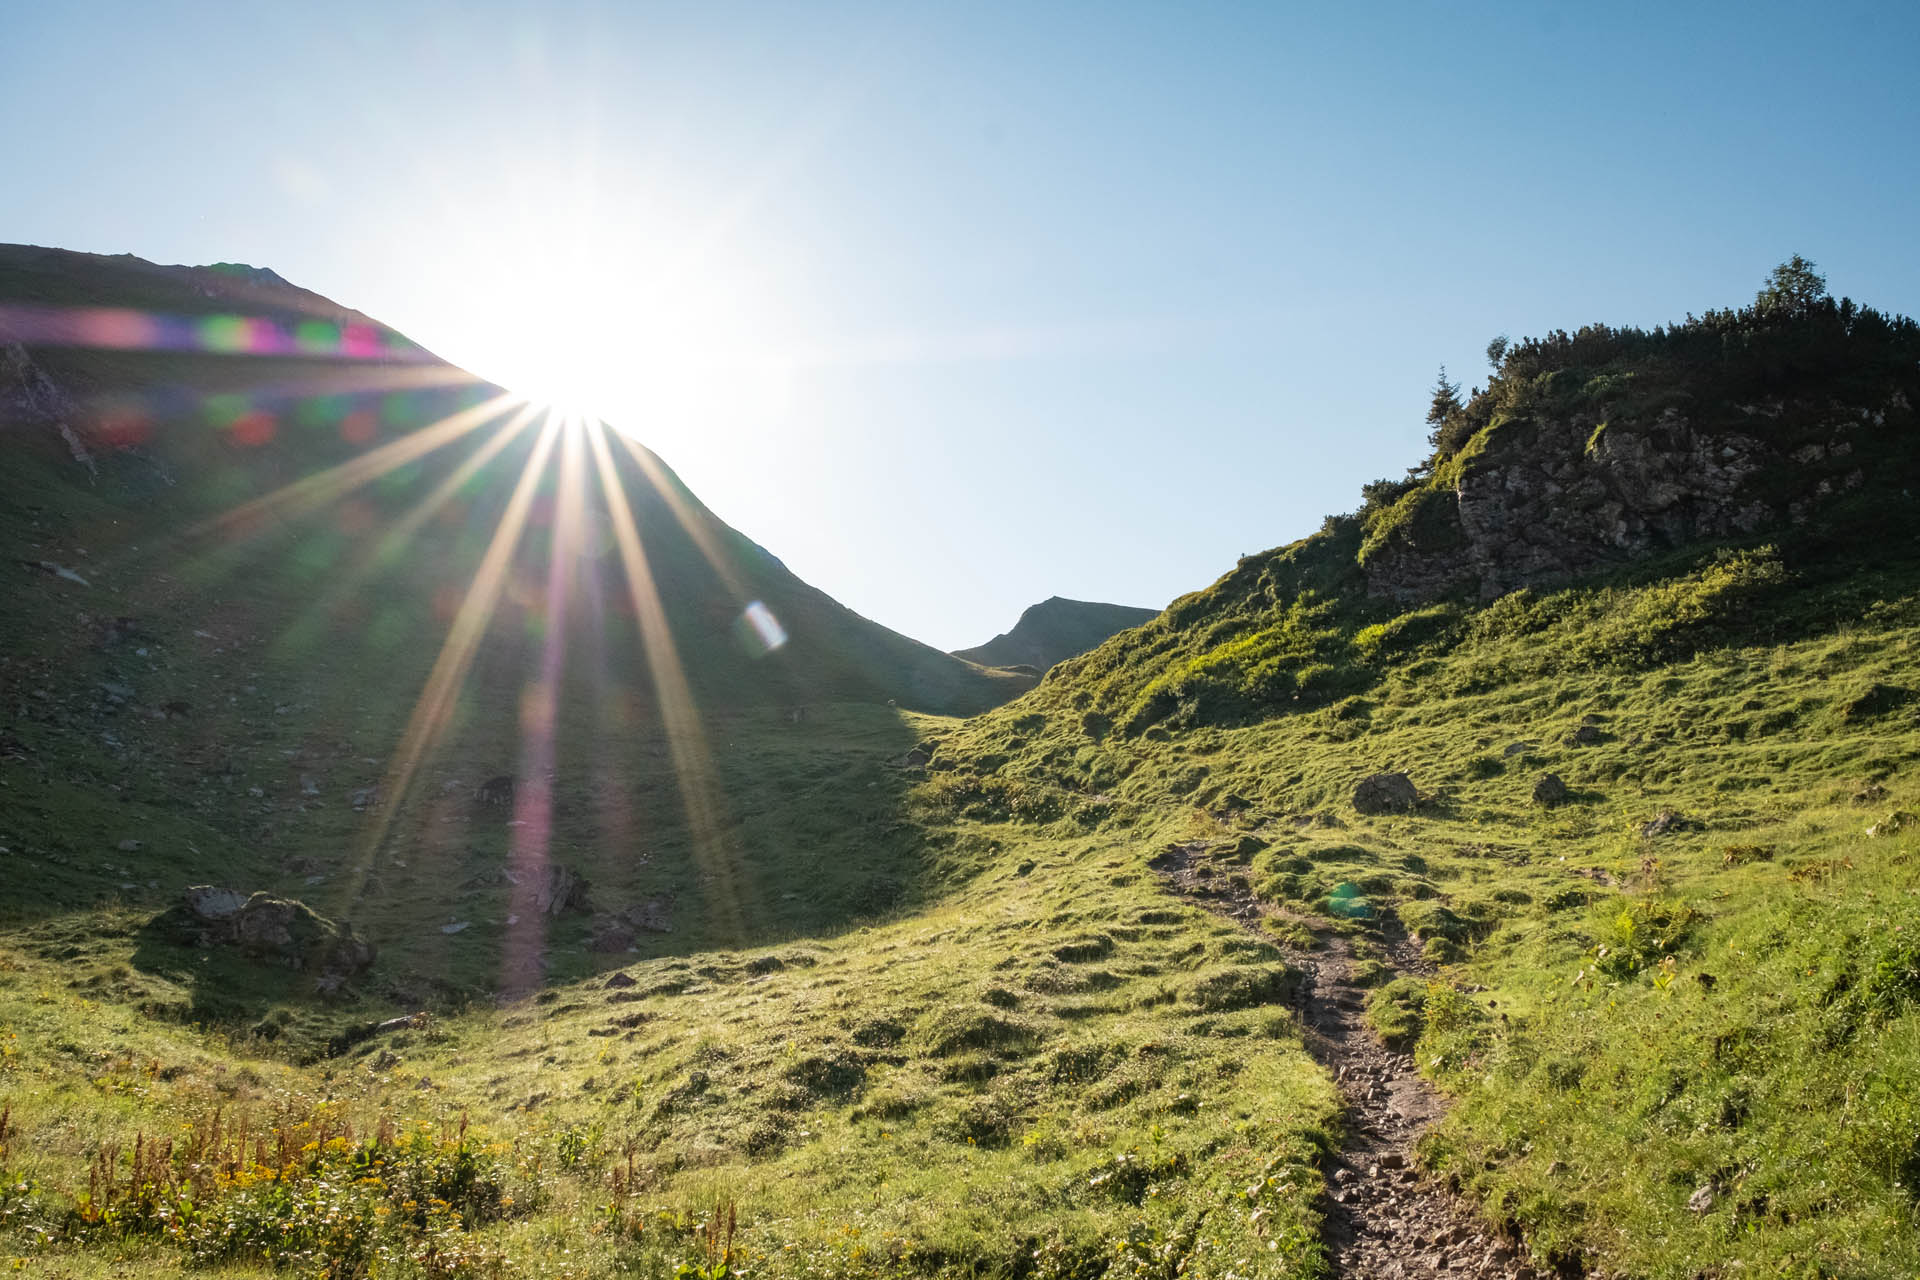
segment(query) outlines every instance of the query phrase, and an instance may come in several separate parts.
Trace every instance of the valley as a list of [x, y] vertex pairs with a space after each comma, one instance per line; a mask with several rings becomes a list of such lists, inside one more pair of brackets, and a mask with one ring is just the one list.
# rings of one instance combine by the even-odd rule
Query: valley
[[[1659, 332], [1584, 330], [1516, 348], [1406, 481], [1370, 485], [1363, 507], [1035, 675], [946, 655], [858, 618], [706, 512], [656, 457], [618, 435], [507, 404], [444, 365], [406, 394], [307, 389], [341, 368], [19, 343], [0, 508], [9, 593], [0, 636], [0, 1251], [22, 1275], [1126, 1277], [1911, 1275], [1917, 1259], [1920, 1041], [1920, 548], [1911, 514], [1915, 325], [1822, 298], [1783, 315], [1758, 305]], [[38, 298], [105, 306], [131, 277], [81, 258], [21, 258]], [[231, 306], [141, 273], [142, 306]]]

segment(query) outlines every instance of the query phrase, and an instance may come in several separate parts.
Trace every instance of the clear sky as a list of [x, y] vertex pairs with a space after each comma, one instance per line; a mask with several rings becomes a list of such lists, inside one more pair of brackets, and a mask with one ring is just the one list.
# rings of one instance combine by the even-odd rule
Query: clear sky
[[1654, 324], [1750, 299], [1770, 267], [1796, 251], [1816, 260], [1836, 294], [1912, 315], [1920, 303], [1920, 4], [1124, 4], [553, 3], [105, 4], [9, 5], [0, 46], [0, 118], [7, 121], [0, 238], [175, 262], [248, 261], [373, 315], [488, 378], [580, 396], [657, 449], [717, 513], [858, 612], [944, 648], [980, 643], [1050, 594], [1156, 606], [1358, 504], [1359, 485], [1417, 462], [1436, 365], [1473, 384], [1489, 338], [1596, 322]]

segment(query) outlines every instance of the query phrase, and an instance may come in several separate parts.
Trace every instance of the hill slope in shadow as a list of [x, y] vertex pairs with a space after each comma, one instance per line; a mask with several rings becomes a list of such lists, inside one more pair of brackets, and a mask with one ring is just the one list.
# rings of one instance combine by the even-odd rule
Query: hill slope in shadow
[[1155, 610], [1121, 605], [1072, 600], [1056, 596], [1026, 609], [1012, 629], [977, 647], [953, 651], [955, 656], [989, 667], [1029, 666], [1042, 673], [1057, 663], [1091, 649], [1118, 632], [1148, 622], [1158, 614]]

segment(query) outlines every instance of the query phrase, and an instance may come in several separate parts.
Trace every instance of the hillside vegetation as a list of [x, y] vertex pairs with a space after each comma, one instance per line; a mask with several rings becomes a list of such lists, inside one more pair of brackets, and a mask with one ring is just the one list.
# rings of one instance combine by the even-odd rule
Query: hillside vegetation
[[[1404, 490], [1272, 552], [1053, 671], [1026, 696], [966, 721], [856, 700], [701, 705], [711, 808], [688, 802], [681, 750], [639, 702], [608, 705], [585, 673], [560, 684], [548, 856], [590, 880], [593, 911], [521, 912], [526, 828], [471, 793], [540, 721], [508, 716], [532, 659], [514, 647], [476, 662], [467, 705], [398, 811], [345, 803], [399, 739], [424, 663], [379, 668], [194, 650], [195, 590], [148, 607], [169, 642], [85, 640], [70, 596], [9, 624], [4, 828], [7, 923], [0, 954], [0, 1243], [26, 1275], [217, 1274], [1317, 1277], [1344, 1265], [1330, 1239], [1353, 1169], [1352, 1113], [1304, 1012], [1333, 957], [1348, 956], [1372, 1026], [1452, 1103], [1414, 1155], [1506, 1241], [1469, 1259], [1447, 1240], [1407, 1239], [1465, 1275], [1910, 1276], [1919, 1264], [1920, 1113], [1908, 1084], [1920, 1070], [1920, 541], [1898, 484], [1910, 457], [1914, 327], [1811, 297], [1701, 322], [1786, 353], [1849, 313], [1861, 339], [1814, 369], [1783, 363], [1768, 412], [1739, 417], [1752, 458], [1792, 457], [1815, 410], [1861, 465], [1858, 484], [1801, 463], [1807, 503], [1765, 468], [1675, 499], [1585, 568], [1564, 557], [1528, 587], [1491, 593], [1449, 556], [1509, 535], [1468, 520], [1455, 542], [1408, 542], [1392, 576], [1376, 570], [1383, 519], [1461, 456], [1442, 447]], [[189, 875], [299, 897], [380, 945], [374, 968], [327, 999], [308, 977], [197, 944], [167, 923]], [[1646, 355], [1629, 334], [1609, 360], [1692, 398], [1642, 468], [1725, 432], [1716, 382]], [[100, 686], [166, 672], [233, 697], [215, 732]], [[1539, 441], [1505, 466], [1615, 465], [1557, 445], [1574, 427], [1541, 409]], [[1404, 770], [1417, 795], [1395, 813], [1356, 810], [1358, 781]], [[667, 910], [617, 950], [591, 949], [610, 906]], [[1236, 920], [1204, 909], [1166, 878], [1175, 852], [1184, 873], [1252, 906]], [[1751, 528], [1696, 537], [1722, 507], [1744, 511], [1778, 480], [1779, 498]], [[378, 890], [330, 901], [365, 857]], [[42, 572], [36, 591], [84, 589]]]
[[[9, 465], [0, 479], [0, 514], [12, 543], [69, 568], [82, 557], [117, 573], [115, 612], [133, 615], [178, 582], [167, 610], [227, 608], [248, 631], [293, 656], [348, 657], [380, 668], [413, 698], [455, 606], [468, 588], [542, 440], [548, 417], [367, 319], [255, 269], [182, 268], [29, 246], [0, 246], [0, 400], [9, 420]], [[775, 556], [716, 518], [658, 457], [616, 433], [608, 449], [684, 674], [705, 706], [893, 699], [916, 709], [965, 714], [994, 705], [1031, 685], [1031, 677], [982, 669], [867, 621], [792, 575]], [[484, 653], [510, 652], [538, 622], [562, 489], [579, 488], [583, 575], [599, 598], [606, 652], [634, 652], [631, 615], [605, 482], [584, 443], [536, 472], [528, 535], [513, 548], [512, 571], [522, 586], [505, 592]], [[753, 601], [770, 613], [784, 642], [772, 649], [742, 632]], [[30, 631], [43, 611], [35, 605], [17, 616]]]

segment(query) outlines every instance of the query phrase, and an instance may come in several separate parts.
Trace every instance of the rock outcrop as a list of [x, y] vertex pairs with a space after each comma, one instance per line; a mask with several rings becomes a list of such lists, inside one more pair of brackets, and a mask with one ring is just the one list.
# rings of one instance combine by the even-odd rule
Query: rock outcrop
[[1400, 772], [1389, 772], [1369, 776], [1356, 785], [1351, 802], [1358, 813], [1374, 815], [1412, 812], [1419, 803], [1418, 791], [1407, 774]]
[[167, 913], [182, 942], [207, 947], [234, 946], [248, 956], [314, 975], [317, 992], [333, 995], [373, 966], [375, 947], [348, 928], [319, 915], [297, 900], [209, 885], [187, 888], [182, 905]]
[[1520, 587], [1550, 585], [1672, 548], [1804, 523], [1828, 503], [1869, 483], [1870, 450], [1857, 447], [1857, 438], [1885, 436], [1896, 419], [1911, 428], [1913, 413], [1905, 395], [1872, 406], [1766, 404], [1722, 407], [1711, 415], [1669, 405], [1646, 419], [1600, 409], [1494, 423], [1448, 465], [1448, 480], [1408, 493], [1370, 535], [1362, 561], [1370, 595], [1411, 602], [1464, 592], [1489, 600]]
[[589, 912], [593, 909], [590, 896], [591, 883], [571, 868], [563, 864], [555, 863], [550, 866], [546, 877], [536, 893], [536, 907], [541, 913], [551, 916]]
[[0, 335], [0, 378], [0, 419], [13, 424], [37, 426], [56, 434], [70, 458], [85, 469], [90, 480], [98, 479], [98, 468], [92, 453], [74, 425], [80, 418], [78, 411], [66, 394], [34, 361], [25, 346], [18, 342], [7, 342], [5, 332]]

